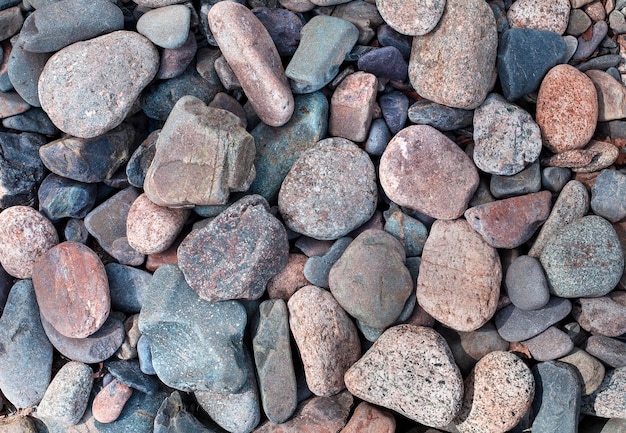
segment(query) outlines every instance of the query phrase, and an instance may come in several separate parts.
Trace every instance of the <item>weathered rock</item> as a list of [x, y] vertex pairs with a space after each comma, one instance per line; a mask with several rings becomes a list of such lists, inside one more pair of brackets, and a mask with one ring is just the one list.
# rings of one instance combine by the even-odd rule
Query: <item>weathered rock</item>
[[96, 200], [97, 186], [74, 181], [51, 173], [43, 180], [38, 191], [39, 211], [48, 218], [53, 221], [57, 221], [63, 218], [84, 218], [93, 207]]
[[287, 263], [281, 271], [268, 280], [266, 287], [268, 295], [271, 299], [282, 299], [286, 301], [300, 288], [310, 284], [304, 275], [304, 268], [308, 260], [306, 256], [301, 254], [289, 254]]
[[189, 31], [186, 40], [179, 48], [173, 49], [164, 49], [162, 53], [158, 72], [155, 78], [158, 79], [168, 79], [176, 77], [182, 74], [192, 62], [195, 58], [197, 50], [197, 44], [194, 32]]
[[[18, 93], [12, 91], [4, 93], [5, 92], [0, 93], [0, 118], [4, 119], [5, 118], [17, 115], [25, 112], [31, 108], [31, 105], [26, 102]], [[13, 89], [12, 84], [9, 88], [9, 91]], [[8, 74], [7, 77], [8, 82]]]
[[136, 268], [115, 263], [108, 263], [105, 268], [109, 285], [112, 308], [116, 311], [120, 311], [127, 314], [131, 314], [138, 313], [141, 309], [145, 292], [149, 286], [152, 275], [148, 272]]
[[141, 336], [141, 333], [139, 329], [139, 314], [135, 314], [128, 317], [123, 321], [125, 334], [123, 343], [115, 353], [118, 358], [122, 360], [127, 360], [136, 359], [138, 355], [137, 348], [138, 341]]
[[433, 30], [439, 21], [444, 11], [445, 1], [433, 0], [426, 2], [413, 1], [409, 2], [394, 0], [378, 0], [376, 3], [379, 11], [387, 24], [397, 31], [403, 34], [412, 36], [423, 35], [428, 33]]
[[606, 72], [599, 70], [593, 69], [585, 72], [587, 76], [591, 79], [596, 89], [598, 97], [598, 121], [601, 122], [626, 118], [626, 110], [624, 106], [626, 102], [626, 90], [622, 84]]
[[604, 418], [626, 418], [626, 367], [622, 367], [607, 372], [603, 381], [599, 388], [593, 394], [582, 397], [581, 408], [581, 413]]
[[523, 341], [532, 338], [558, 322], [567, 316], [570, 312], [572, 307], [570, 301], [566, 299], [556, 297], [552, 297], [548, 303], [540, 309], [529, 311], [519, 309], [512, 304], [500, 310], [495, 317], [495, 324], [501, 337], [507, 341], [514, 342]]
[[536, 386], [535, 397], [533, 403], [533, 409], [535, 417], [531, 430], [536, 433], [568, 433], [577, 431], [580, 406], [580, 397], [581, 391], [576, 370], [570, 365], [559, 362], [544, 362], [536, 365], [532, 370]]
[[51, 53], [34, 53], [26, 50], [20, 36], [12, 46], [12, 49], [8, 60], [7, 71], [8, 77], [16, 92], [29, 104], [36, 107], [40, 107], [41, 103], [38, 91], [38, 84], [43, 70], [47, 62], [51, 58]]
[[490, 180], [489, 187], [490, 193], [496, 198], [508, 198], [521, 195], [539, 192], [541, 188], [541, 174], [539, 161], [538, 160], [533, 163], [529, 164], [525, 169], [515, 175], [509, 176], [492, 175]]
[[38, 186], [45, 176], [45, 168], [39, 156], [39, 149], [45, 142], [45, 138], [38, 134], [26, 133], [17, 134], [9, 133], [0, 133], [0, 208], [4, 209], [15, 205], [30, 205], [34, 203]]
[[616, 170], [604, 169], [600, 173], [596, 178], [595, 182], [591, 190], [592, 195], [590, 205], [595, 214], [601, 216], [614, 223], [626, 218], [626, 174]]
[[433, 225], [422, 254], [422, 262], [417, 282], [417, 300], [423, 309], [441, 323], [460, 331], [473, 331], [484, 325], [495, 313], [499, 296], [502, 271], [497, 251], [485, 242], [480, 235], [473, 231], [464, 219], [453, 221], [436, 221]]
[[34, 108], [34, 107], [25, 112], [2, 120], [2, 124], [5, 128], [18, 130], [19, 131], [35, 133], [47, 135], [55, 135], [60, 132], [54, 125], [44, 111], [40, 108]]
[[163, 401], [154, 419], [154, 433], [181, 433], [185, 432], [194, 433], [214, 433], [209, 430], [188, 411], [184, 405], [179, 391], [175, 391]]
[[462, 378], [446, 342], [438, 333], [428, 328], [410, 325], [400, 325], [386, 330], [368, 351], [347, 372], [345, 378], [348, 389], [353, 395], [370, 402], [394, 410], [415, 421], [428, 426], [442, 427], [451, 422], [460, 410], [463, 396]]
[[105, 363], [105, 367], [113, 377], [136, 390], [152, 395], [157, 394], [159, 388], [159, 384], [155, 377], [144, 374], [141, 370], [138, 361], [133, 361], [113, 360]]
[[581, 387], [581, 395], [588, 395], [594, 392], [601, 384], [605, 374], [605, 368], [602, 363], [583, 350], [578, 348], [574, 348], [571, 353], [566, 356], [557, 360], [569, 364], [576, 368], [579, 374], [579, 379]]
[[411, 122], [418, 124], [422, 124], [431, 126], [441, 131], [448, 131], [466, 127], [472, 125], [473, 119], [473, 111], [450, 107], [427, 100], [419, 100], [409, 107], [408, 113], [408, 117]]
[[157, 129], [149, 134], [130, 157], [126, 166], [126, 175], [130, 184], [138, 188], [143, 188], [145, 177], [156, 152], [156, 141], [161, 130]]
[[329, 125], [329, 134], [333, 136], [342, 137], [355, 142], [361, 142], [365, 140], [369, 131], [372, 119], [377, 92], [378, 82], [376, 76], [367, 72], [358, 71], [345, 77], [335, 90], [331, 99]]
[[584, 349], [591, 355], [598, 359], [610, 367], [618, 368], [626, 366], [626, 342], [621, 340], [599, 335], [592, 335], [585, 343]]
[[332, 267], [340, 258], [353, 239], [349, 237], [343, 237], [335, 241], [330, 249], [325, 254], [311, 257], [307, 260], [303, 270], [304, 276], [309, 283], [316, 286], [324, 288], [329, 288], [329, 274]]
[[14, 6], [15, 7], [3, 8], [0, 11], [0, 40], [4, 40], [8, 39], [12, 36], [19, 32], [22, 25], [24, 21], [20, 7]]
[[603, 169], [609, 167], [615, 163], [619, 156], [619, 150], [612, 144], [608, 142], [593, 140], [592, 139], [586, 147], [579, 151], [588, 152], [593, 155], [591, 162], [585, 165], [577, 167], [573, 167], [572, 170], [577, 173], [589, 173], [602, 170]]
[[361, 402], [355, 409], [352, 416], [347, 424], [342, 431], [344, 433], [394, 433], [396, 430], [396, 421], [394, 416], [389, 412], [376, 407], [365, 402]]
[[580, 325], [584, 329], [596, 335], [598, 334], [610, 337], [618, 337], [626, 332], [626, 323], [623, 319], [626, 315], [626, 293], [622, 291], [613, 291], [606, 296], [597, 298], [580, 298], [574, 305], [572, 313], [575, 319]]
[[278, 53], [282, 56], [291, 56], [295, 53], [300, 41], [300, 33], [303, 26], [303, 23], [297, 15], [289, 10], [280, 8], [260, 7], [255, 6], [252, 10], [254, 14], [262, 23], [266, 28], [276, 46]]
[[570, 2], [566, 0], [549, 1], [543, 0], [517, 0], [511, 6], [507, 13], [509, 24], [512, 28], [533, 28], [539, 30], [551, 31], [562, 35], [565, 31], [569, 22], [570, 6]]

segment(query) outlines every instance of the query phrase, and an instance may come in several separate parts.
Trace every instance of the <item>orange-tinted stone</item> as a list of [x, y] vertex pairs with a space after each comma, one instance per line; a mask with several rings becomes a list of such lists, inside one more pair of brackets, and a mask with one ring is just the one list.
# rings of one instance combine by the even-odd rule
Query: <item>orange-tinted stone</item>
[[132, 395], [133, 389], [121, 382], [117, 379], [113, 379], [110, 383], [103, 388], [96, 396], [93, 401], [92, 410], [93, 417], [99, 422], [104, 423], [110, 423], [117, 420], [126, 403]]
[[396, 423], [394, 416], [390, 412], [376, 407], [365, 402], [361, 402], [356, 408], [349, 422], [342, 431], [342, 433], [395, 433]]

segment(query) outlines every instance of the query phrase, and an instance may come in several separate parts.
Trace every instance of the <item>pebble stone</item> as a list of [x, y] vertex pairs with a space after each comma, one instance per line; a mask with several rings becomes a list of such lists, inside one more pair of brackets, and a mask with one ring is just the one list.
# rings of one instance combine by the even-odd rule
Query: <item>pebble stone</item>
[[403, 93], [399, 91], [392, 91], [392, 92], [384, 94], [379, 98], [379, 104], [386, 123], [390, 131], [394, 135], [404, 128], [408, 117], [409, 98]]
[[545, 147], [555, 153], [582, 148], [589, 142], [595, 130], [598, 118], [598, 105], [597, 92], [590, 78], [570, 65], [557, 65], [548, 72], [542, 81], [537, 99], [536, 121], [541, 130]]
[[112, 376], [129, 386], [138, 391], [152, 395], [157, 394], [159, 387], [158, 381], [154, 377], [146, 375], [140, 370], [139, 362], [135, 361], [112, 360], [105, 363], [104, 366]]
[[429, 0], [425, 2], [416, 1], [382, 0], [377, 0], [376, 3], [378, 9], [385, 22], [395, 30], [402, 34], [412, 36], [424, 35], [432, 31], [439, 21], [444, 11], [446, 1], [442, 0]]
[[289, 248], [285, 228], [269, 211], [269, 204], [259, 195], [248, 195], [236, 202], [204, 228], [193, 231], [185, 238], [178, 249], [178, 262], [187, 282], [200, 297], [208, 301], [235, 299], [258, 299], [263, 295], [267, 280], [277, 274], [286, 264]]
[[300, 41], [300, 34], [303, 24], [299, 17], [294, 13], [287, 9], [263, 7], [255, 7], [251, 10], [257, 18], [261, 21], [268, 31], [272, 39], [276, 46], [278, 53], [282, 56], [290, 56], [294, 54]]
[[171, 5], [150, 10], [143, 14], [137, 21], [136, 29], [138, 33], [144, 36], [157, 46], [168, 49], [176, 49], [181, 47], [187, 39], [190, 25], [191, 15], [191, 11], [186, 5]]
[[357, 65], [360, 70], [371, 73], [381, 78], [386, 78], [393, 80], [403, 81], [407, 78], [408, 70], [408, 64], [404, 59], [400, 50], [392, 46], [371, 50], [358, 58]]
[[9, 117], [2, 120], [2, 124], [5, 128], [14, 129], [25, 132], [30, 132], [47, 135], [54, 135], [59, 132], [44, 111], [39, 108], [32, 108], [24, 113]]
[[437, 221], [433, 224], [422, 254], [422, 261], [417, 281], [417, 299], [420, 306], [429, 314], [444, 325], [459, 331], [472, 331], [481, 327], [495, 314], [500, 291], [502, 276], [502, 270], [497, 251], [483, 240], [481, 236], [473, 230], [465, 220], [460, 219], [453, 221]]
[[0, 421], [0, 427], [4, 433], [37, 433], [38, 431], [34, 423], [31, 418], [27, 417], [18, 417], [14, 416], [12, 417], [7, 417]]
[[572, 58], [575, 60], [584, 60], [591, 56], [608, 33], [608, 24], [604, 21], [599, 21], [594, 24], [591, 31], [591, 38], [587, 39], [579, 36], [577, 49]]
[[219, 2], [210, 9], [208, 17], [209, 25], [220, 49], [240, 82], [249, 102], [260, 119], [265, 123], [271, 126], [283, 126], [291, 117], [294, 110], [294, 101], [280, 57], [270, 35], [261, 22], [248, 8], [235, 2]]
[[408, 117], [411, 122], [417, 124], [422, 124], [431, 126], [441, 131], [449, 131], [470, 126], [473, 121], [473, 111], [450, 107], [427, 100], [420, 100], [411, 105], [408, 110]]
[[137, 313], [126, 318], [123, 323], [125, 333], [124, 340], [122, 344], [115, 354], [119, 359], [126, 360], [137, 359], [137, 344], [141, 334], [139, 327], [139, 316]]
[[211, 432], [190, 413], [183, 403], [180, 392], [174, 391], [170, 396], [164, 399], [155, 416], [154, 421], [154, 433], [182, 433], [186, 432], [195, 433], [209, 433]]
[[358, 44], [369, 44], [376, 34], [374, 29], [384, 22], [375, 4], [362, 0], [357, 1], [352, 1], [344, 2], [334, 8], [331, 15], [338, 18], [348, 21], [355, 25], [359, 31]]
[[598, 97], [598, 121], [602, 122], [626, 118], [626, 108], [624, 108], [624, 101], [626, 97], [626, 90], [623, 84], [606, 72], [596, 69], [592, 69], [585, 72], [587, 76], [591, 79], [596, 89]]
[[451, 352], [445, 340], [435, 331], [429, 328], [411, 325], [399, 325], [386, 330], [368, 351], [347, 372], [345, 378], [348, 389], [355, 396], [371, 403], [389, 408], [421, 424], [434, 427], [443, 427], [450, 423], [460, 410], [463, 396], [462, 378]]
[[0, 93], [0, 118], [4, 119], [5, 118], [17, 115], [25, 112], [31, 108], [31, 105], [26, 102], [18, 93], [14, 92], [9, 92], [5, 93]]
[[505, 279], [505, 283], [507, 294], [513, 305], [522, 310], [535, 310], [544, 307], [550, 299], [550, 294], [547, 281], [541, 264], [536, 258], [526, 255], [522, 255], [515, 259], [507, 269]]
[[607, 372], [602, 383], [598, 389], [590, 395], [583, 397], [581, 403], [581, 413], [596, 416], [603, 418], [626, 418], [626, 367], [621, 367]]
[[321, 240], [333, 240], [344, 236], [370, 219], [374, 213], [377, 201], [377, 194], [375, 169], [368, 155], [351, 141], [337, 137], [320, 140], [315, 146], [302, 153], [298, 160], [294, 163], [282, 184], [278, 198], [279, 209], [287, 227], [296, 232]]
[[381, 158], [379, 170], [380, 183], [387, 196], [396, 203], [418, 211], [436, 219], [455, 219], [463, 214], [471, 197], [478, 187], [479, 179], [477, 170], [469, 157], [452, 141], [434, 128], [424, 125], [406, 127], [392, 138]]
[[543, 188], [556, 193], [560, 193], [564, 187], [571, 178], [571, 172], [568, 168], [554, 167], [547, 167], [542, 170], [542, 186]]
[[573, 343], [568, 334], [553, 326], [551, 326], [540, 334], [530, 339], [523, 342], [526, 347], [534, 359], [538, 361], [551, 361], [568, 354], [573, 348]]
[[383, 230], [371, 229], [363, 232], [350, 244], [330, 270], [328, 281], [331, 293], [348, 314], [369, 327], [383, 329], [391, 325], [400, 315], [413, 289], [413, 282], [409, 271], [405, 265], [405, 250], [398, 240]]
[[388, 411], [379, 408], [366, 402], [361, 402], [355, 409], [349, 421], [341, 432], [346, 433], [394, 433], [396, 430], [396, 421], [394, 416]]
[[622, 291], [613, 291], [606, 296], [595, 298], [581, 298], [575, 302], [572, 313], [575, 319], [580, 325], [584, 329], [596, 335], [602, 335], [610, 337], [618, 337], [626, 332], [626, 321], [623, 320], [626, 314], [626, 293]]
[[289, 254], [285, 267], [274, 276], [268, 280], [266, 288], [269, 299], [282, 299], [286, 301], [299, 289], [310, 284], [304, 274], [304, 268], [308, 260], [307, 255], [295, 254]]
[[311, 257], [307, 260], [303, 270], [304, 276], [309, 283], [316, 286], [324, 288], [329, 288], [329, 274], [332, 267], [341, 257], [352, 241], [352, 238], [348, 237], [344, 237], [335, 241], [332, 246], [325, 254]]
[[421, 255], [428, 236], [428, 232], [426, 226], [420, 221], [404, 213], [396, 206], [392, 205], [384, 214], [385, 221], [384, 230], [392, 235], [401, 242], [405, 249], [406, 257], [413, 257]]
[[537, 433], [576, 433], [578, 429], [578, 421], [581, 399], [580, 395], [581, 391], [576, 370], [568, 364], [553, 361], [540, 363], [533, 367], [532, 371], [536, 386], [535, 397], [532, 405], [535, 416], [532, 426], [532, 432]]
[[134, 390], [117, 379], [113, 379], [111, 382], [101, 389], [95, 397], [92, 404], [92, 412], [93, 416], [98, 422], [105, 423], [110, 423], [118, 419], [126, 403], [132, 395]]
[[144, 297], [152, 277], [151, 273], [133, 267], [124, 265], [117, 263], [108, 263], [105, 267], [110, 293], [112, 309], [118, 311], [128, 314], [138, 313], [141, 309]]
[[591, 200], [590, 205], [595, 214], [603, 217], [612, 222], [618, 222], [626, 217], [626, 174], [620, 172], [616, 170], [604, 169], [599, 173], [591, 190]]
[[568, 26], [570, 11], [570, 0], [517, 0], [512, 4], [507, 13], [507, 17], [509, 24], [512, 28], [533, 28], [539, 30], [550, 31], [563, 35]]
[[[361, 357], [361, 350], [356, 327], [347, 314], [329, 292], [315, 286], [307, 286], [297, 291], [288, 301], [289, 317], [289, 325], [293, 336], [296, 342], [304, 367], [307, 385], [315, 395], [328, 397], [337, 393], [345, 388], [344, 379], [344, 373]], [[316, 309], [311, 309], [311, 305], [315, 305]]]
[[539, 192], [541, 188], [541, 174], [539, 161], [538, 160], [533, 163], [529, 164], [525, 169], [515, 175], [509, 176], [492, 175], [490, 180], [489, 187], [490, 193], [496, 198], [508, 198], [521, 195]]
[[34, 264], [39, 257], [58, 243], [59, 239], [55, 228], [50, 221], [37, 211], [27, 206], [11, 206], [0, 212], [0, 263], [6, 272], [14, 277], [24, 279], [31, 278]]
[[190, 31], [184, 43], [179, 48], [173, 49], [163, 49], [161, 56], [159, 69], [155, 78], [158, 79], [167, 79], [176, 77], [180, 75], [184, 72], [194, 59], [197, 51], [197, 42], [194, 33]]
[[2, 29], [0, 32], [0, 40], [8, 39], [12, 36], [19, 32], [23, 24], [24, 20], [21, 9], [16, 6], [14, 7], [7, 8], [0, 11], [0, 28]]
[[571, 9], [568, 24], [566, 31], [568, 35], [576, 36], [577, 37], [581, 35], [591, 26], [592, 22], [590, 17], [581, 9]]
[[587, 339], [584, 348], [588, 353], [601, 361], [610, 367], [618, 368], [626, 366], [626, 342], [617, 339], [599, 335], [593, 335]]
[[[496, 59], [498, 39], [495, 20], [492, 10], [485, 2], [477, 0], [446, 0], [442, 17], [434, 30], [426, 35], [414, 37], [409, 67], [409, 79], [417, 93], [429, 100], [452, 107], [466, 109], [474, 109], [482, 103], [493, 85], [496, 77]], [[463, 40], [458, 38], [458, 28], [465, 28]]]
[[603, 169], [609, 167], [614, 164], [619, 156], [619, 151], [613, 144], [602, 141], [591, 140], [590, 143], [582, 150], [593, 154], [592, 159], [590, 163], [581, 167], [573, 167], [572, 170], [577, 173], [589, 173], [602, 170]]
[[57, 373], [50, 384], [37, 408], [37, 415], [43, 419], [47, 419], [65, 426], [77, 425], [84, 413], [87, 407], [90, 393], [93, 385], [92, 372], [91, 368], [87, 365], [76, 361], [70, 361], [62, 367]]
[[473, 129], [474, 147], [473, 159], [477, 167], [486, 173], [510, 176], [518, 173], [524, 169], [526, 165], [533, 162], [538, 158], [542, 147], [541, 134], [538, 126], [527, 112], [515, 105], [510, 103], [497, 94], [491, 93], [483, 103], [474, 111]]
[[162, 252], [172, 245], [181, 230], [190, 213], [189, 209], [176, 209], [158, 206], [151, 202], [145, 194], [141, 194], [133, 203], [130, 208], [127, 219], [127, 237], [129, 245], [142, 254], [153, 254]]
[[97, 189], [96, 185], [77, 182], [51, 173], [43, 181], [38, 189], [39, 210], [42, 214], [52, 221], [57, 221], [63, 218], [84, 218], [93, 207], [95, 203]]
[[8, 77], [16, 92], [29, 104], [35, 107], [41, 107], [41, 101], [38, 92], [38, 82], [45, 66], [52, 53], [34, 53], [25, 49], [21, 36], [13, 45], [8, 61]]
[[531, 405], [535, 394], [535, 381], [530, 370], [522, 360], [510, 352], [497, 351], [486, 355], [478, 362], [470, 375], [465, 381], [465, 391], [462, 408], [454, 422], [458, 431], [462, 433], [470, 433], [505, 432], [515, 426], [522, 418]]
[[601, 384], [605, 374], [605, 368], [603, 364], [595, 358], [583, 350], [575, 347], [567, 356], [558, 359], [558, 361], [569, 364], [578, 370], [581, 387], [581, 395], [591, 395]]
[[[404, 59], [408, 59], [410, 56], [412, 39], [410, 36], [402, 34], [398, 32], [385, 22], [378, 27], [377, 32], [377, 39], [381, 46], [395, 46], [402, 54]], [[380, 13], [380, 6], [379, 11]]]
[[[40, 77], [38, 86], [41, 105], [55, 125], [61, 130], [76, 137], [87, 138], [95, 137], [118, 126], [130, 111], [138, 95], [157, 73], [159, 63], [157, 49], [145, 38], [137, 33], [122, 30], [71, 45], [54, 54], [47, 63]], [[103, 53], [107, 53], [110, 62], [102, 63]]]
[[541, 253], [540, 260], [545, 271], [552, 293], [558, 296], [572, 298], [602, 296], [614, 289], [621, 277], [624, 266], [624, 255], [616, 233], [611, 224], [599, 216], [592, 215], [583, 217], [573, 222], [560, 231], [545, 247]]
[[342, 137], [355, 142], [365, 141], [371, 125], [378, 84], [376, 76], [367, 72], [358, 71], [345, 77], [333, 93], [330, 104], [329, 134], [333, 136]]

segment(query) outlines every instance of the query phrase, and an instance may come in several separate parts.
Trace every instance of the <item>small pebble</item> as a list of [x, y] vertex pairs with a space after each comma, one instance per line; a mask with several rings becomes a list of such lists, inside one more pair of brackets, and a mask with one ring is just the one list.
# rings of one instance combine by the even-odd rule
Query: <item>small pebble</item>
[[158, 79], [169, 79], [181, 75], [194, 59], [197, 49], [197, 44], [194, 32], [189, 32], [186, 41], [179, 47], [175, 49], [164, 48], [161, 54], [159, 69], [155, 78]]
[[595, 214], [603, 217], [612, 222], [618, 222], [626, 217], [626, 175], [616, 170], [604, 169], [599, 173], [591, 190], [591, 198], [590, 205]]
[[439, 21], [444, 12], [445, 2], [434, 0], [430, 0], [426, 2], [412, 1], [386, 0], [378, 0], [376, 3], [379, 11], [386, 23], [394, 29], [402, 34], [411, 36], [424, 35], [432, 31]]
[[355, 409], [349, 421], [343, 429], [342, 433], [394, 433], [396, 430], [396, 420], [392, 413], [383, 409], [377, 407], [366, 402], [361, 402]]
[[41, 107], [41, 102], [38, 90], [38, 83], [41, 77], [42, 72], [52, 54], [50, 53], [34, 53], [29, 51], [24, 48], [23, 40], [19, 37], [13, 45], [10, 56], [8, 60], [8, 77], [11, 81], [16, 92], [29, 104], [35, 107]]
[[182, 46], [185, 42], [187, 38], [189, 30], [191, 15], [190, 9], [184, 5], [171, 5], [150, 10], [141, 16], [137, 22], [137, 32], [148, 38], [151, 42], [160, 47], [168, 49], [176, 49]]
[[138, 357], [140, 369], [144, 374], [149, 375], [157, 375], [152, 364], [152, 357], [149, 344], [149, 339], [142, 334], [138, 341], [137, 346]]
[[571, 178], [571, 170], [566, 168], [554, 167], [546, 167], [542, 170], [541, 175], [542, 187], [552, 192], [556, 193], [560, 193], [564, 187], [569, 181]]
[[129, 360], [137, 358], [137, 345], [138, 341], [141, 336], [141, 333], [139, 329], [139, 314], [134, 314], [124, 320], [124, 324], [125, 336], [122, 344], [115, 354], [120, 360]]
[[591, 26], [592, 22], [590, 17], [581, 9], [572, 9], [570, 12], [569, 20], [566, 32], [569, 35], [575, 36], [577, 37], [581, 35]]
[[39, 209], [41, 213], [52, 221], [57, 221], [63, 218], [73, 218], [80, 219], [85, 217], [95, 204], [97, 187], [93, 184], [87, 184], [71, 180], [51, 173], [43, 181], [40, 186], [38, 191]]
[[595, 298], [580, 298], [574, 305], [572, 313], [575, 319], [580, 325], [584, 329], [595, 335], [602, 335], [610, 337], [618, 337], [626, 332], [626, 321], [623, 320], [626, 314], [626, 293], [622, 291], [613, 291], [606, 296]]
[[405, 249], [407, 257], [412, 257], [421, 255], [428, 236], [428, 232], [424, 224], [420, 221], [405, 214], [396, 205], [391, 205], [389, 209], [384, 213], [385, 221], [384, 230], [392, 235], [401, 242]]
[[376, 76], [370, 73], [360, 71], [349, 75], [339, 84], [332, 96], [330, 104], [329, 129], [330, 135], [344, 138], [356, 142], [361, 142], [366, 140], [372, 120], [374, 104], [376, 99], [378, 85]]
[[324, 288], [329, 288], [329, 274], [332, 267], [340, 258], [353, 239], [349, 237], [343, 237], [335, 241], [329, 251], [323, 255], [310, 257], [307, 261], [303, 269], [304, 276], [309, 283]]
[[608, 30], [608, 24], [604, 21], [600, 21], [593, 24], [591, 38], [588, 40], [581, 36], [578, 39], [578, 44], [577, 49], [573, 56], [572, 55], [573, 60], [584, 60], [593, 55], [593, 54], [607, 34]]
[[420, 100], [411, 105], [408, 110], [408, 117], [411, 122], [417, 124], [429, 125], [441, 131], [450, 131], [471, 126], [473, 121], [473, 111], [457, 108], [450, 107], [426, 100]]
[[591, 79], [597, 91], [598, 97], [598, 121], [601, 122], [626, 118], [626, 109], [622, 102], [626, 96], [626, 89], [624, 85], [606, 72], [596, 69], [586, 70], [586, 75]]
[[356, 26], [359, 32], [359, 36], [357, 42], [364, 45], [369, 44], [375, 35], [374, 29], [384, 22], [375, 4], [363, 0], [345, 1], [342, 0], [342, 3], [333, 8], [331, 16], [346, 20]]
[[3, 119], [2, 124], [5, 128], [18, 130], [24, 132], [31, 132], [50, 136], [55, 135], [59, 132], [47, 115], [41, 108], [32, 108], [31, 109], [23, 113]]
[[530, 311], [526, 310], [522, 310], [512, 305], [510, 305], [498, 311], [495, 317], [495, 324], [501, 337], [507, 341], [516, 342], [527, 340], [539, 334], [566, 317], [571, 311], [572, 306], [569, 300], [557, 297], [552, 297], [548, 303], [542, 308]]
[[372, 122], [364, 149], [369, 154], [373, 156], [381, 156], [383, 153], [392, 137], [392, 135], [384, 119], [374, 119]]
[[385, 23], [377, 27], [377, 39], [381, 46], [394, 46], [400, 51], [405, 59], [409, 59], [410, 55], [412, 42], [412, 37], [400, 33], [395, 30], [389, 25]]
[[408, 70], [408, 64], [404, 59], [400, 50], [393, 46], [389, 46], [370, 51], [359, 58], [357, 64], [358, 68], [363, 71], [371, 73], [378, 77], [393, 80], [403, 81], [407, 78]]
[[574, 346], [572, 341], [566, 333], [553, 326], [551, 326], [543, 332], [532, 338], [523, 342], [523, 343], [529, 351], [533, 358], [538, 361], [551, 361], [570, 353]]
[[126, 403], [132, 395], [133, 389], [116, 379], [112, 379], [114, 380], [108, 384], [98, 392], [93, 401], [92, 406], [92, 413], [94, 418], [101, 423], [110, 423], [118, 419]]
[[299, 17], [294, 13], [287, 9], [263, 7], [255, 7], [252, 11], [255, 16], [259, 19], [268, 31], [277, 49], [278, 53], [282, 56], [290, 56], [294, 54], [299, 44], [301, 38], [300, 34], [303, 24]]
[[626, 342], [617, 339], [599, 335], [593, 335], [585, 342], [584, 350], [610, 367], [617, 368], [626, 366]]
[[570, 364], [579, 372], [579, 379], [581, 386], [581, 395], [591, 395], [601, 384], [605, 374], [605, 368], [601, 362], [583, 350], [575, 347], [568, 355], [559, 359], [558, 361]]
[[208, 431], [204, 424], [197, 420], [195, 416], [190, 413], [183, 403], [180, 392], [174, 391], [170, 396], [164, 399], [155, 416], [154, 421], [154, 433], [183, 433], [187, 432], [204, 433]]
[[409, 98], [403, 93], [398, 91], [394, 91], [382, 95], [379, 99], [379, 103], [386, 123], [389, 128], [390, 132], [394, 135], [404, 128], [408, 117]]
[[508, 295], [513, 305], [522, 310], [534, 310], [542, 308], [548, 303], [550, 296], [548, 285], [542, 266], [538, 260], [530, 256], [522, 255], [513, 261], [506, 271], [505, 283]]
[[551, 31], [561, 35], [566, 31], [568, 24], [570, 12], [570, 0], [517, 0], [512, 4], [507, 13], [509, 24], [512, 28], [531, 28], [539, 30]]
[[533, 193], [539, 192], [541, 188], [541, 174], [539, 161], [535, 161], [534, 163], [530, 164], [523, 170], [515, 175], [509, 176], [492, 175], [490, 181], [489, 188], [492, 195], [497, 198], [503, 199]]

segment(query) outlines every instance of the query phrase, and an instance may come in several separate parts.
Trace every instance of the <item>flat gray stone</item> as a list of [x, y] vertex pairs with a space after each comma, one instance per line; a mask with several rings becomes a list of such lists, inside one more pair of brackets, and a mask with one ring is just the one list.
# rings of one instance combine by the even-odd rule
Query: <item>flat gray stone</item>
[[533, 401], [533, 409], [535, 417], [532, 427], [533, 433], [577, 433], [581, 391], [576, 370], [571, 366], [561, 362], [552, 361], [537, 364], [532, 370], [535, 381], [535, 397]]
[[521, 310], [512, 304], [500, 310], [495, 316], [495, 324], [501, 337], [507, 341], [512, 342], [517, 342], [527, 340], [537, 335], [564, 318], [570, 313], [572, 306], [569, 300], [557, 297], [552, 297], [548, 303], [541, 309], [530, 311]]
[[591, 189], [591, 200], [590, 205], [595, 214], [603, 217], [612, 222], [618, 222], [626, 217], [626, 174], [616, 170], [608, 169], [604, 169], [600, 173]]

